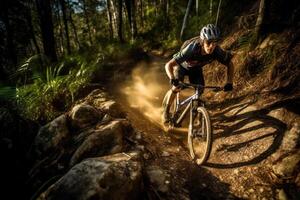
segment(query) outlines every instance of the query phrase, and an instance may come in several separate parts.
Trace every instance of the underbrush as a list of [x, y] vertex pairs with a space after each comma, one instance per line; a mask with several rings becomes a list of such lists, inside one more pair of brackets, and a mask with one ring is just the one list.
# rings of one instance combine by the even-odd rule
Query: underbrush
[[[11, 77], [12, 82], [17, 83], [14, 86], [0, 85], [0, 99], [4, 99], [15, 102], [20, 115], [27, 119], [37, 121], [41, 123], [45, 123], [53, 119], [68, 110], [75, 101], [82, 96], [81, 94], [92, 81], [95, 81], [95, 74], [99, 75], [105, 71], [110, 70], [116, 67], [107, 64], [113, 60], [120, 60], [129, 56], [136, 48], [136, 44], [126, 44], [122, 45], [115, 43], [110, 43], [108, 44], [83, 50], [75, 54], [61, 58], [59, 62], [52, 64], [43, 55], [35, 55], [27, 59], [23, 63]], [[109, 65], [111, 69], [106, 69]]]

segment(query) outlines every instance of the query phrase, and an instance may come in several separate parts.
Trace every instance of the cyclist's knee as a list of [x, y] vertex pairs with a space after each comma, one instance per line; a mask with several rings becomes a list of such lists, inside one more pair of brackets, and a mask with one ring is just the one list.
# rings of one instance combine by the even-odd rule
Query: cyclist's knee
[[176, 93], [175, 94], [179, 92], [180, 92], [181, 89], [178, 87], [172, 86], [171, 91], [172, 89], [172, 93]]

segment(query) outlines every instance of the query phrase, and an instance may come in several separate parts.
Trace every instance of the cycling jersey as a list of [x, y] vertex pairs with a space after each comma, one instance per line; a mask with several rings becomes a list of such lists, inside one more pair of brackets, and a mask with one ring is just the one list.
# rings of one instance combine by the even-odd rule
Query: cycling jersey
[[189, 44], [182, 50], [174, 55], [173, 57], [177, 63], [179, 65], [185, 68], [185, 69], [189, 69], [193, 67], [201, 68], [205, 65], [212, 62], [212, 61], [216, 60], [225, 65], [228, 65], [232, 57], [232, 55], [227, 51], [225, 51], [218, 46], [215, 47], [214, 51], [210, 54], [204, 54], [204, 56], [201, 52], [202, 46], [203, 45], [199, 42], [194, 41]]

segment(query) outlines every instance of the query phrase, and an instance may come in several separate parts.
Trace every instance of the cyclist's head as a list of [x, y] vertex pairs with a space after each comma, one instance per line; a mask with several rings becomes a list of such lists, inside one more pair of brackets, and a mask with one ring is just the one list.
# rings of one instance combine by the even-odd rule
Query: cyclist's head
[[208, 24], [201, 29], [200, 34], [200, 38], [203, 43], [204, 50], [206, 53], [207, 54], [211, 54], [214, 50], [217, 44], [217, 42], [220, 38], [220, 32], [218, 28], [214, 25], [212, 24]]
[[214, 41], [218, 41], [220, 38], [220, 32], [219, 28], [212, 24], [209, 24], [205, 26], [201, 29], [200, 34], [200, 38], [201, 40]]

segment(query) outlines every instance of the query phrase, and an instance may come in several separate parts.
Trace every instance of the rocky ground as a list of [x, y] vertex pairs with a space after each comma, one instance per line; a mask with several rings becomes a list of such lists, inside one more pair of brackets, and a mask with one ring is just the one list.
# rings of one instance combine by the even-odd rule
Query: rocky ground
[[166, 132], [160, 121], [161, 103], [163, 95], [169, 86], [162, 66], [166, 61], [162, 59], [157, 59], [150, 63], [141, 63], [130, 74], [121, 71], [117, 73], [111, 84], [104, 89], [99, 86], [84, 98], [80, 99], [69, 111], [40, 128], [30, 152], [35, 156], [34, 166], [30, 169], [26, 184], [34, 193], [30, 199], [168, 199], [299, 199], [300, 176], [299, 171], [300, 152], [299, 148], [300, 134], [300, 120], [296, 102], [290, 97], [280, 97], [272, 93], [238, 94], [220, 92], [213, 94], [204, 94], [213, 125], [213, 148], [208, 161], [203, 166], [199, 166], [190, 159], [186, 143], [187, 138], [185, 132], [180, 131]]
[[[130, 97], [123, 95], [116, 94], [132, 125], [138, 132], [138, 147], [144, 150], [144, 156], [146, 164], [146, 171], [149, 175], [150, 197], [161, 199], [234, 199], [238, 198], [245, 199], [299, 199], [299, 167], [300, 153], [299, 149], [300, 129], [300, 119], [298, 114], [288, 109], [289, 102], [280, 103], [280, 98], [273, 102], [274, 96], [270, 95], [246, 95], [237, 97], [229, 94], [227, 99], [221, 103], [217, 101], [208, 101], [208, 106], [211, 116], [214, 130], [213, 134], [214, 138], [212, 153], [207, 163], [203, 166], [198, 166], [192, 162], [189, 156], [186, 144], [186, 133], [166, 133], [155, 115], [149, 115], [149, 110], [155, 113], [154, 107], [147, 108], [147, 103], [139, 103], [138, 96], [144, 95], [132, 84], [137, 81], [133, 72]], [[152, 65], [156, 80], [160, 76], [162, 80], [162, 86], [166, 80], [163, 70], [163, 62], [158, 62]], [[162, 99], [153, 96], [151, 102], [158, 106]], [[144, 76], [145, 81], [141, 83], [151, 88], [151, 83], [147, 82], [147, 76]], [[212, 99], [216, 100], [225, 94], [216, 94]]]

